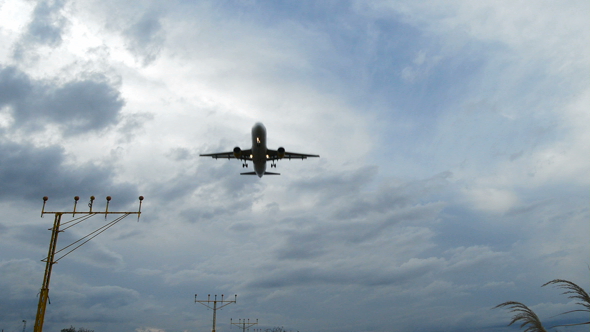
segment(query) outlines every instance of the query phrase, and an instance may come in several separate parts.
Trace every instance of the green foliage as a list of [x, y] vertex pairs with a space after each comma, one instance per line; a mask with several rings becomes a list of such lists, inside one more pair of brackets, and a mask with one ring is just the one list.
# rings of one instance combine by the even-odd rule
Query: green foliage
[[505, 307], [509, 307], [511, 312], [515, 313], [515, 314], [511, 322], [508, 324], [509, 326], [518, 321], [522, 321], [520, 328], [530, 325], [523, 332], [547, 332], [540, 321], [537, 315], [529, 308], [525, 305], [519, 302], [509, 301], [498, 305], [493, 308]]

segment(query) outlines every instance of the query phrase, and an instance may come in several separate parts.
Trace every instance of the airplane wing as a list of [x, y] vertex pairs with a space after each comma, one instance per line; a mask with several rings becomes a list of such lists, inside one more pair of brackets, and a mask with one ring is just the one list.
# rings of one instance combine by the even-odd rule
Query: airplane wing
[[312, 157], [320, 157], [319, 155], [307, 154], [296, 153], [285, 151], [281, 148], [278, 149], [280, 150], [275, 150], [267, 149], [267, 160], [292, 159], [306, 159]]
[[252, 153], [251, 149], [247, 149], [249, 150], [241, 150], [241, 156], [237, 159], [233, 151], [231, 152], [212, 153], [210, 154], [200, 154], [201, 157], [211, 157], [214, 159], [233, 159], [248, 160], [252, 160], [252, 156], [251, 158]]

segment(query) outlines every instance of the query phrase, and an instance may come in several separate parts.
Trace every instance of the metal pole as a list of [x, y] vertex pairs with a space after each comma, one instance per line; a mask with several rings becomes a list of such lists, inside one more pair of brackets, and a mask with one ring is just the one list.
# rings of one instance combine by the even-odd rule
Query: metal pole
[[48, 297], [49, 291], [49, 286], [51, 274], [52, 267], [54, 263], [54, 258], [57, 242], [62, 213], [56, 213], [52, 230], [52, 234], [47, 258], [46, 259], [46, 266], [43, 283], [39, 296], [38, 310], [37, 311], [34, 328], [34, 332], [42, 332], [42, 330]]
[[[235, 295], [234, 300], [226, 300], [225, 301], [223, 293], [221, 296], [221, 300], [217, 301], [217, 294], [214, 295], [214, 300], [210, 300], [210, 294], [208, 294], [207, 300], [197, 300], [197, 294], [195, 294], [195, 303], [199, 302], [201, 304], [213, 310], [212, 332], [216, 332], [216, 316], [217, 310], [222, 308], [237, 301], [237, 295]], [[218, 301], [221, 304], [219, 307], [217, 306]], [[213, 303], [213, 307], [212, 307], [208, 304]]]
[[230, 319], [230, 324], [233, 325], [239, 326], [242, 328], [242, 332], [244, 332], [251, 327], [258, 324], [258, 320], [257, 318], [255, 323], [253, 322], [251, 323], [248, 318], [246, 322], [246, 319], [239, 319], [237, 323], [233, 323], [233, 321], [234, 320]]
[[216, 320], [217, 304], [217, 300], [216, 302], [217, 295], [215, 295], [215, 299], [213, 303], [214, 303], [213, 312], [213, 323], [212, 332], [215, 332], [216, 330]]
[[[55, 217], [52, 232], [48, 254], [45, 260], [46, 265], [43, 284], [39, 294], [39, 300], [34, 328], [34, 332], [42, 332], [46, 307], [49, 300], [49, 288], [52, 266], [57, 263], [55, 258], [57, 242], [62, 215], [71, 213], [73, 217], [76, 215], [86, 215], [90, 216], [98, 214], [104, 214], [105, 218], [109, 214], [124, 214], [120, 219], [115, 219], [117, 222], [123, 218], [131, 214], [138, 214], [138, 221], [141, 214], [141, 208], [144, 197], [139, 195], [139, 208], [138, 212], [109, 212], [108, 207], [111, 197], [107, 195], [107, 206], [105, 212], [93, 212], [92, 208], [95, 197], [93, 196], [90, 197], [89, 210], [88, 212], [76, 212], [76, 208], [79, 197], [75, 196], [74, 208], [72, 212], [51, 212], [45, 211], [46, 203], [48, 201], [48, 197], [46, 195], [43, 199], [43, 205], [41, 215], [42, 218], [44, 214], [54, 214]], [[101, 231], [73, 249], [58, 259], [59, 260], [91, 239], [103, 232]], [[25, 327], [23, 327], [23, 332], [25, 332]], [[65, 228], [66, 229], [72, 226], [70, 226]], [[26, 327], [26, 321], [24, 321]]]

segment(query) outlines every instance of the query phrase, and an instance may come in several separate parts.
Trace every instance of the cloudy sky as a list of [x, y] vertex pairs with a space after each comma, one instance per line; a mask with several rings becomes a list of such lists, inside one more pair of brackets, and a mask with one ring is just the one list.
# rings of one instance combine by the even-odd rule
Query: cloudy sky
[[[212, 311], [193, 301], [209, 294], [238, 295], [237, 302], [218, 312], [218, 331], [232, 331], [229, 318], [259, 320], [258, 329], [279, 326], [295, 331], [508, 331], [509, 312], [491, 307], [508, 300], [521, 301], [534, 309], [548, 327], [565, 322], [580, 322], [588, 315], [554, 316], [578, 307], [556, 288], [539, 286], [559, 277], [589, 289], [590, 113], [590, 3], [586, 1], [240, 1], [0, 0], [0, 315], [0, 328], [7, 332], [21, 331], [23, 319], [32, 332], [53, 217], [40, 218], [43, 196], [49, 196], [48, 210], [71, 211], [76, 194], [84, 208], [91, 194], [97, 197], [94, 209], [103, 209], [107, 194], [113, 197], [111, 210], [137, 211], [139, 194], [145, 196], [141, 221], [130, 216], [54, 265], [44, 330], [54, 332], [72, 325], [102, 332], [153, 332], [206, 331], [211, 328]], [[277, 163], [282, 176], [245, 177], [239, 161], [198, 158], [199, 153], [230, 151], [235, 146], [249, 148], [251, 127], [258, 121], [266, 124], [269, 148], [285, 147], [288, 151], [319, 154], [321, 158]], [[104, 218], [96, 217], [60, 233], [59, 249], [105, 224]]]

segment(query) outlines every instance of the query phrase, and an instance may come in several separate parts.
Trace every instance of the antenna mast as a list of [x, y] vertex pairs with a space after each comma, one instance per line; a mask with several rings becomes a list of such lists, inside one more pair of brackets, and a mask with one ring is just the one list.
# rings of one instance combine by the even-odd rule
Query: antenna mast
[[[217, 300], [217, 296], [215, 293], [213, 301], [212, 301], [209, 293], [208, 296], [207, 300], [197, 300], [197, 294], [195, 294], [195, 303], [199, 303], [213, 310], [213, 317], [212, 332], [216, 332], [216, 311], [230, 304], [235, 303], [236, 303], [237, 299], [237, 295], [235, 295], [234, 300], [224, 300], [224, 296], [222, 293], [220, 301]], [[216, 307], [219, 302], [222, 306]], [[213, 307], [212, 307], [208, 304], [213, 303]]]
[[[92, 210], [95, 197], [91, 195], [89, 205], [89, 211], [84, 212], [76, 211], [79, 196], [74, 197], [74, 204], [73, 211], [67, 212], [49, 212], [45, 211], [45, 206], [48, 199], [46, 195], [43, 199], [43, 205], [41, 217], [46, 214], [55, 214], [54, 223], [51, 229], [52, 233], [47, 257], [41, 261], [46, 262], [46, 266], [43, 283], [39, 296], [39, 300], [34, 328], [34, 332], [42, 332], [46, 307], [49, 297], [49, 286], [52, 268], [58, 261], [112, 226], [129, 215], [134, 214], [138, 215], [138, 221], [141, 214], [141, 207], [144, 197], [139, 195], [139, 208], [137, 212], [112, 212], [108, 211], [111, 196], [106, 196], [106, 208], [104, 212], [97, 212]], [[56, 252], [58, 234], [75, 225], [92, 217], [99, 214], [105, 215], [105, 221], [108, 215], [115, 214], [122, 215], [79, 240], [63, 248]], [[80, 216], [63, 224], [68, 224], [73, 222], [73, 224], [61, 230], [60, 229], [62, 214], [72, 214], [72, 218], [79, 214]], [[67, 252], [57, 259], [55, 259], [55, 254], [60, 252], [85, 239], [87, 239], [77, 246]]]

